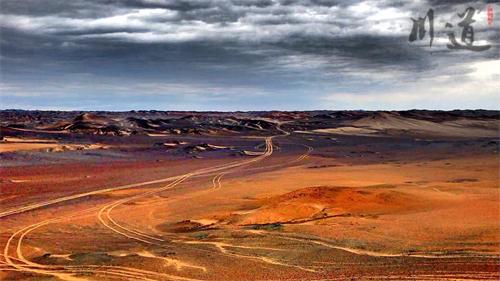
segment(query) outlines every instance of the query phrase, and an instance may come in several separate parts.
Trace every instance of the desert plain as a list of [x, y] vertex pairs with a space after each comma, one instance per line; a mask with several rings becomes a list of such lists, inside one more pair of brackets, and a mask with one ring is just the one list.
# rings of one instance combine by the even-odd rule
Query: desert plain
[[0, 154], [0, 280], [173, 280], [177, 281], [212, 280], [494, 280], [500, 279], [499, 111], [477, 110], [437, 111], [414, 110], [408, 111], [210, 112], [135, 111], [125, 112], [75, 112], [3, 110], [0, 114], [1, 135]]

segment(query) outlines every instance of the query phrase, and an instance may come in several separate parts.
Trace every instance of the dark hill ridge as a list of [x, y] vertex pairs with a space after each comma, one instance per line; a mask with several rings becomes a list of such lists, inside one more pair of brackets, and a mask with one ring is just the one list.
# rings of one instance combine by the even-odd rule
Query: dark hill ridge
[[95, 111], [90, 112], [76, 111], [46, 111], [2, 110], [0, 114], [0, 125], [4, 128], [44, 131], [68, 132], [80, 134], [126, 136], [134, 134], [167, 134], [180, 135], [184, 134], [197, 135], [228, 134], [248, 134], [261, 135], [277, 134], [283, 129], [290, 132], [295, 131], [319, 133], [339, 133], [346, 134], [351, 131], [355, 136], [361, 128], [364, 134], [368, 133], [376, 135], [383, 134], [439, 134], [443, 131], [443, 135], [454, 136], [460, 136], [463, 130], [469, 130], [468, 136], [498, 136], [500, 116], [500, 110], [460, 110], [444, 111], [422, 110], [393, 111], [299, 111], [217, 112], [142, 111], [113, 112]]

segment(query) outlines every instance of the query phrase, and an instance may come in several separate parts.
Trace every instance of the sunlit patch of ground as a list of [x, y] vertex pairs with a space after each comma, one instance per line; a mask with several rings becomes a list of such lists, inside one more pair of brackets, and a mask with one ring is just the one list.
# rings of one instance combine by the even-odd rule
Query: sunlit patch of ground
[[105, 148], [105, 146], [98, 144], [71, 144], [59, 143], [58, 141], [49, 139], [33, 139], [25, 138], [5, 137], [0, 144], [0, 153], [7, 152], [25, 151], [40, 150], [44, 150], [48, 152], [58, 152], [78, 150], [96, 149]]

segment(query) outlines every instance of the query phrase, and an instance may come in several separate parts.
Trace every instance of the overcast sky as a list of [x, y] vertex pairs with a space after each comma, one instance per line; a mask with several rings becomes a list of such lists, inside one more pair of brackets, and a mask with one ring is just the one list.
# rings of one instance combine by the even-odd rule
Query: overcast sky
[[[283, 0], [0, 0], [0, 108], [43, 109], [125, 110], [136, 109], [181, 110], [235, 110], [390, 109], [463, 109], [472, 108], [499, 109], [500, 79], [500, 4], [492, 1], [429, 1]], [[481, 52], [447, 49], [447, 32], [452, 31], [460, 38], [459, 16], [469, 5], [477, 10], [474, 16], [475, 45], [491, 45], [491, 49]], [[408, 38], [412, 25], [411, 18], [423, 17], [430, 7], [435, 11], [435, 35], [433, 46], [429, 48], [429, 37], [410, 43]], [[487, 5], [493, 7], [494, 21], [490, 26], [487, 19]], [[447, 21], [453, 28], [444, 28]]]

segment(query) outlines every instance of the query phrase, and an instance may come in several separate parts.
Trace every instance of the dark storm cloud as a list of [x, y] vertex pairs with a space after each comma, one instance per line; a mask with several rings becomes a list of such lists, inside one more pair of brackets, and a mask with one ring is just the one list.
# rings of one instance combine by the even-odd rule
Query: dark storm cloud
[[[155, 93], [211, 95], [220, 99], [219, 94], [229, 99], [239, 93], [274, 93], [275, 101], [310, 92], [311, 99], [320, 104], [320, 99], [311, 97], [320, 90], [360, 92], [375, 89], [382, 91], [403, 81], [413, 81], [431, 76], [444, 77], [460, 72], [462, 76], [475, 70], [464, 66], [490, 59], [498, 59], [498, 25], [489, 28], [482, 20], [476, 27], [476, 38], [485, 40], [494, 47], [484, 53], [471, 53], [459, 59], [445, 47], [446, 42], [437, 40], [431, 50], [426, 42], [408, 44], [407, 39], [411, 24], [410, 17], [423, 16], [430, 7], [436, 10], [437, 37], [448, 38], [442, 29], [445, 20], [456, 20], [456, 13], [467, 7], [469, 2], [430, 0], [416, 5], [414, 1], [389, 1], [267, 0], [63, 0], [1, 0], [0, 39], [3, 89], [9, 89], [8, 95], [49, 95], [66, 92], [98, 99], [100, 94], [110, 100], [127, 85], [132, 95]], [[486, 1], [470, 4], [484, 10]], [[54, 86], [68, 83], [67, 88]]]
[[104, 16], [113, 12], [117, 8], [113, 6], [107, 6], [95, 1], [77, 0], [68, 1], [64, 0], [24, 0], [20, 1], [2, 0], [0, 2], [0, 6], [2, 14], [26, 15], [31, 16], [40, 16], [59, 15], [63, 17], [80, 18], [95, 18]]
[[126, 0], [122, 1], [118, 0], [96, 0], [103, 4], [110, 5], [114, 5], [127, 7], [138, 8], [163, 8], [172, 10], [185, 11], [189, 11], [208, 8], [211, 6], [211, 1], [204, 0], [196, 1], [189, 1], [183, 0], [173, 1], [169, 0], [161, 1], [155, 1], [133, 0]]

